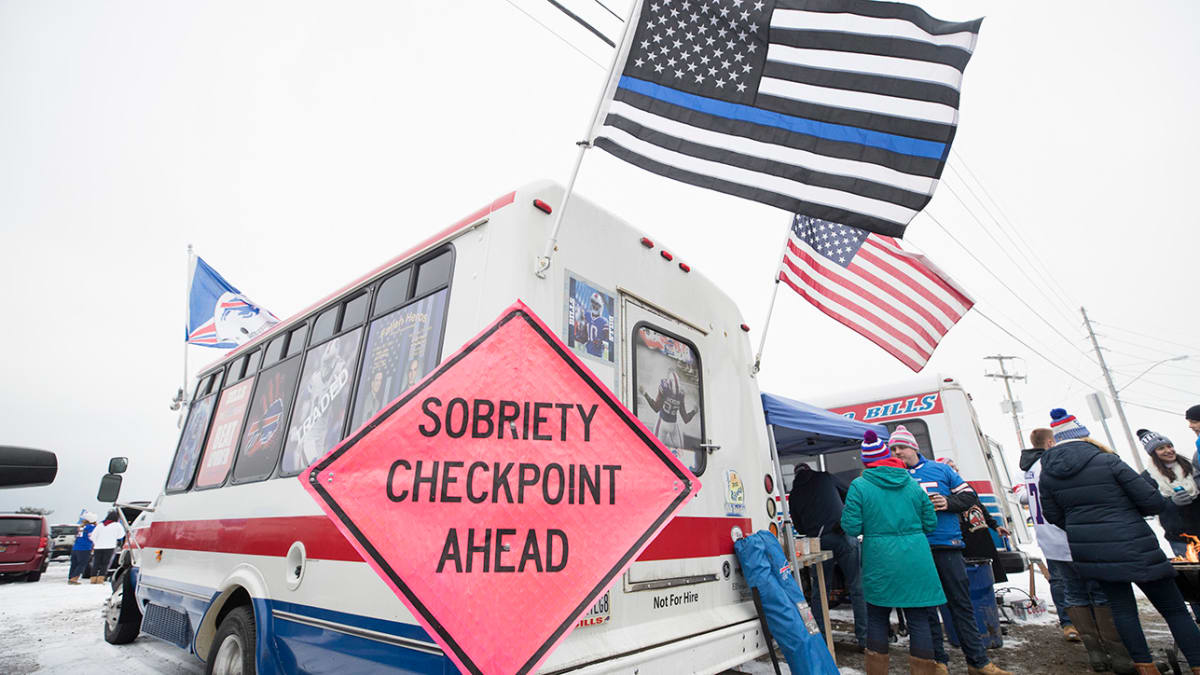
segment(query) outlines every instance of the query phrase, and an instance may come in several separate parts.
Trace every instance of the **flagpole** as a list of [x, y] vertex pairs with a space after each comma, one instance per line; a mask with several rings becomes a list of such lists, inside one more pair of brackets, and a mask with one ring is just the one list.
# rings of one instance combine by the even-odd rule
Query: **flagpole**
[[628, 53], [631, 39], [636, 30], [636, 20], [640, 15], [644, 0], [636, 0], [625, 20], [624, 31], [615, 51], [608, 72], [608, 79], [595, 104], [585, 135], [585, 140], [577, 142], [578, 150], [573, 168], [561, 203], [559, 207], [543, 254], [535, 262], [535, 276], [544, 279], [550, 266], [553, 255], [557, 248], [557, 239], [564, 217], [586, 150], [592, 147], [593, 132], [605, 101], [610, 98], [619, 78], [618, 65], [623, 62]]
[[764, 350], [768, 327], [773, 314], [773, 310], [779, 287], [781, 270], [783, 257], [786, 251], [791, 235], [791, 219], [789, 219], [789, 225], [784, 240], [779, 258], [780, 264], [776, 271], [771, 298], [764, 322], [759, 346], [755, 358], [751, 373], [752, 377], [757, 375], [760, 369], [762, 355]]
[[187, 331], [190, 325], [190, 309], [191, 287], [194, 276], [194, 252], [192, 244], [187, 245], [187, 264], [185, 270], [186, 275], [185, 286], [185, 339], [183, 347], [183, 378], [178, 401], [180, 409], [185, 409], [190, 404], [188, 388], [188, 348]]

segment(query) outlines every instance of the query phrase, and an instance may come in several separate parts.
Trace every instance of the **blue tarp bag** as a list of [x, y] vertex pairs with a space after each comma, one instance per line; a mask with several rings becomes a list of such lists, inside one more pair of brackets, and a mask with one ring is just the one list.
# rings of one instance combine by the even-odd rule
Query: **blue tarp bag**
[[[990, 559], [966, 559], [966, 565], [970, 596], [974, 612], [974, 617], [983, 643], [988, 650], [1003, 647], [1003, 638], [1000, 624], [999, 613], [994, 594], [994, 579]], [[948, 640], [954, 648], [959, 648], [959, 641], [947, 604], [939, 607]]]
[[820, 633], [810, 632], [798, 605], [807, 607], [805, 598], [792, 573], [791, 566], [785, 557], [777, 538], [768, 531], [760, 531], [734, 542], [734, 547], [747, 583], [759, 591], [763, 612], [772, 635], [778, 643], [793, 675], [838, 675], [839, 671]]

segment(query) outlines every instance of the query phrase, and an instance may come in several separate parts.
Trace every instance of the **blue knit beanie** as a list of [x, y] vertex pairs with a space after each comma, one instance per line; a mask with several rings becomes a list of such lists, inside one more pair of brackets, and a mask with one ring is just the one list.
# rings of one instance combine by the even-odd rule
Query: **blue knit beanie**
[[1050, 426], [1055, 442], [1059, 443], [1068, 440], [1085, 438], [1090, 435], [1089, 430], [1072, 415], [1068, 414], [1066, 410], [1061, 408], [1056, 408], [1050, 411], [1051, 421]]

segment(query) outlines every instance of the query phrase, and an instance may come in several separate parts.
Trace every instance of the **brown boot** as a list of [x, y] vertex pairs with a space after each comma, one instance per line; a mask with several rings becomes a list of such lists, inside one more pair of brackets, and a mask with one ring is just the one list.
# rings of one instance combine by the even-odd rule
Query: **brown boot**
[[1081, 640], [1080, 634], [1073, 624], [1062, 627], [1064, 639], [1069, 642], [1080, 642]]
[[949, 675], [949, 673], [947, 665], [940, 662], [935, 662], [934, 671], [935, 675]]
[[1087, 652], [1090, 667], [1096, 672], [1108, 672], [1111, 668], [1111, 659], [1103, 645], [1091, 606], [1078, 606], [1067, 608], [1068, 615], [1078, 632]]
[[909, 659], [911, 675], [936, 675], [938, 671], [937, 669], [938, 663], [931, 659], [922, 659], [910, 655]]
[[80, 582], [80, 577], [73, 577], [68, 580], [68, 584], [74, 585], [78, 585], [82, 582]]
[[888, 675], [889, 657], [888, 653], [877, 653], [868, 649], [865, 652], [865, 669], [867, 675]]
[[[1160, 672], [1154, 663], [1134, 663], [1135, 671], [1136, 675], [1160, 675]], [[1197, 671], [1193, 668], [1193, 672]]]
[[104, 576], [92, 576], [90, 582], [92, 584], [100, 584], [104, 583]]
[[[1104, 648], [1111, 658], [1112, 672], [1118, 675], [1132, 675], [1142, 672], [1141, 667], [1133, 662], [1116, 628], [1110, 606], [1105, 605], [1096, 605], [1092, 607], [1098, 630], [1103, 641]], [[1156, 667], [1151, 663], [1152, 671], [1144, 671], [1157, 673]]]
[[990, 662], [981, 668], [976, 668], [969, 665], [967, 670], [968, 675], [1014, 675], [1010, 672], [1004, 670]]

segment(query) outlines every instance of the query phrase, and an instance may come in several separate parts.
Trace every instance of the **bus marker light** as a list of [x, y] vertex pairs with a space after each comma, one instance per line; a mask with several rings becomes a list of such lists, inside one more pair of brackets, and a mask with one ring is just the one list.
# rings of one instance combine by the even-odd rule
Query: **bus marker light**
[[745, 332], [750, 332], [750, 328], [748, 324], [743, 323], [740, 327]]
[[533, 202], [533, 206], [539, 210], [547, 214], [551, 214], [552, 210], [551, 206], [542, 200], [536, 198]]
[[683, 262], [680, 262], [678, 265], [681, 270], [686, 273], [690, 272], [691, 270], [690, 266]]
[[665, 250], [661, 250], [660, 255], [665, 259], [669, 261], [673, 260], [673, 255], [669, 252]]
[[644, 247], [649, 248], [654, 248], [654, 242], [650, 239], [646, 237], [641, 237], [640, 242]]

